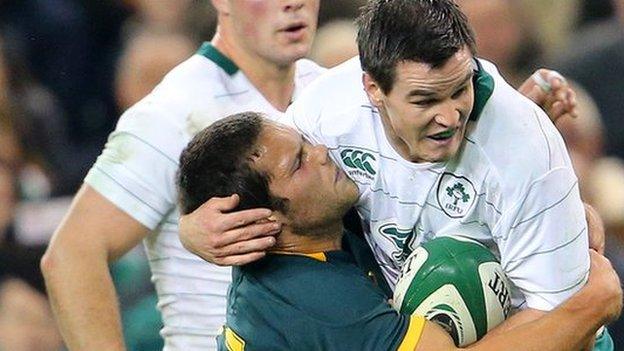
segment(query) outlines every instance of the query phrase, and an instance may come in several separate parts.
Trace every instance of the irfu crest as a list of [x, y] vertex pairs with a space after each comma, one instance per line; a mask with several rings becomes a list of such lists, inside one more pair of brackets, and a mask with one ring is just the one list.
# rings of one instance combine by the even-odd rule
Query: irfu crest
[[470, 195], [465, 192], [465, 186], [458, 182], [453, 185], [453, 187], [448, 187], [447, 186], [446, 191], [448, 195], [454, 198], [454, 202], [453, 205], [456, 206], [460, 200], [464, 203], [468, 202], [470, 199]]
[[438, 184], [437, 195], [438, 204], [443, 212], [451, 218], [462, 218], [467, 214], [475, 200], [476, 196], [476, 191], [470, 180], [465, 177], [456, 175], [449, 172], [447, 172], [442, 175]]

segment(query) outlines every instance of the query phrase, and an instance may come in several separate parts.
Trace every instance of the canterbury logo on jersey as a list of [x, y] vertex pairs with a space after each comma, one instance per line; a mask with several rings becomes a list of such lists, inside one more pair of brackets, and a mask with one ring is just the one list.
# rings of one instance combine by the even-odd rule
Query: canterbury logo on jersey
[[373, 154], [361, 150], [350, 148], [348, 148], [341, 151], [340, 155], [343, 162], [350, 170], [347, 170], [350, 175], [361, 175], [371, 180], [376, 174], [376, 162], [377, 160]]

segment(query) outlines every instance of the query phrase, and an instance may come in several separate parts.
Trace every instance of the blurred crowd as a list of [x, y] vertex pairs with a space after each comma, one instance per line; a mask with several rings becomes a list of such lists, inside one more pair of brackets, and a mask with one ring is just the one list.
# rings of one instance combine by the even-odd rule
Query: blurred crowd
[[[70, 199], [101, 150], [121, 113], [151, 91], [169, 70], [192, 54], [202, 41], [210, 40], [214, 30], [215, 16], [209, 0], [0, 0], [0, 350], [23, 351], [63, 350], [63, 346], [48, 305], [38, 263], [48, 240], [70, 204]], [[476, 31], [479, 55], [496, 63], [504, 76], [516, 86], [535, 69], [543, 66], [559, 70], [575, 85], [580, 109], [579, 118], [557, 122], [571, 154], [584, 200], [596, 208], [604, 220], [607, 234], [607, 255], [624, 278], [624, 99], [620, 91], [624, 85], [624, 0], [458, 0]], [[111, 267], [121, 302], [124, 327], [129, 350], [157, 350], [163, 348], [158, 333], [161, 323], [142, 248], [137, 248]], [[353, 19], [364, 0], [322, 0], [319, 29], [310, 57], [323, 66], [331, 67], [357, 54]], [[617, 349], [624, 348], [624, 320], [611, 327]]]

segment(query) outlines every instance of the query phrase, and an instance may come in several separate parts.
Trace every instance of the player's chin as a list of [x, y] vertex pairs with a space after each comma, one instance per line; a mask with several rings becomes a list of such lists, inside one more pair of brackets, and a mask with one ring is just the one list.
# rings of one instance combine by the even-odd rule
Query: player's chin
[[425, 158], [430, 162], [443, 162], [447, 161], [452, 158], [456, 155], [460, 147], [460, 139], [456, 136], [447, 143], [443, 145], [433, 145], [429, 148], [428, 157]]

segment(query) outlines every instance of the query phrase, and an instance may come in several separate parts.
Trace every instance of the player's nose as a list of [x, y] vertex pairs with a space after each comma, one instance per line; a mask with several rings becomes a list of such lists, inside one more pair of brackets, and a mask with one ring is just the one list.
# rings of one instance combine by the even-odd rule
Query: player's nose
[[313, 154], [316, 160], [317, 160], [319, 164], [324, 165], [328, 163], [329, 161], [328, 148], [324, 145], [316, 145], [314, 146], [313, 147]]
[[461, 121], [462, 111], [453, 104], [449, 104], [439, 109], [435, 117], [435, 122], [445, 127], [451, 128], [458, 127]]
[[288, 0], [284, 2], [283, 9], [286, 12], [295, 12], [301, 9], [304, 5], [304, 1], [302, 0]]

